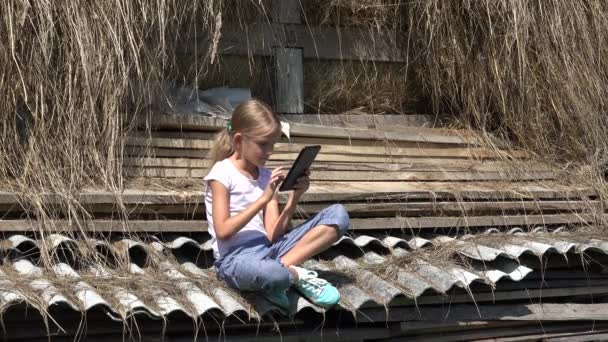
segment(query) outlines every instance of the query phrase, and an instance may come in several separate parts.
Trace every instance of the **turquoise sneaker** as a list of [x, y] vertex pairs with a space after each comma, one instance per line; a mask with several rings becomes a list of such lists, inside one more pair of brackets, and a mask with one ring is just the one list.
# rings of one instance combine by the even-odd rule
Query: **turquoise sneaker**
[[285, 289], [281, 290], [276, 290], [263, 292], [263, 294], [264, 298], [273, 304], [284, 310], [288, 311], [290, 307], [290, 303], [289, 299], [287, 295], [287, 291], [288, 290]]
[[295, 289], [312, 303], [321, 307], [328, 308], [339, 302], [340, 294], [338, 290], [326, 280], [319, 278], [316, 272], [304, 269], [299, 267], [292, 266], [297, 272], [299, 277], [299, 281], [293, 285]]

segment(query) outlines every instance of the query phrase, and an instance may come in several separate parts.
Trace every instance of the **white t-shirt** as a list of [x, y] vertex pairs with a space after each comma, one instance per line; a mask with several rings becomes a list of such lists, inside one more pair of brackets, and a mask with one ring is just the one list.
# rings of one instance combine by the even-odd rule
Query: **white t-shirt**
[[241, 212], [245, 209], [252, 203], [261, 197], [268, 182], [271, 174], [270, 170], [266, 168], [258, 168], [258, 180], [253, 180], [247, 177], [238, 170], [231, 160], [225, 159], [214, 164], [208, 175], [204, 179], [207, 185], [206, 189], [205, 198], [206, 213], [208, 224], [208, 230], [212, 238], [212, 244], [214, 255], [216, 259], [223, 255], [231, 249], [246, 241], [262, 236], [267, 237], [263, 222], [263, 210], [261, 210], [240, 230], [228, 239], [224, 240], [217, 240], [212, 217], [212, 193], [209, 184], [210, 179], [218, 181], [228, 189], [229, 193], [229, 206], [230, 216], [233, 216]]

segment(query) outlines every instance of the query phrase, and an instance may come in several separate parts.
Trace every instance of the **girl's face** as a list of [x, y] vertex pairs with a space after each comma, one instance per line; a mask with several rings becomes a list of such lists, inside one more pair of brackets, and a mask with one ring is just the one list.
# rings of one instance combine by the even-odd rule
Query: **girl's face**
[[241, 137], [241, 154], [244, 159], [258, 167], [264, 166], [273, 152], [275, 143], [280, 139], [281, 133], [280, 131], [277, 133], [272, 133], [268, 135], [260, 137], [251, 137], [243, 135]]

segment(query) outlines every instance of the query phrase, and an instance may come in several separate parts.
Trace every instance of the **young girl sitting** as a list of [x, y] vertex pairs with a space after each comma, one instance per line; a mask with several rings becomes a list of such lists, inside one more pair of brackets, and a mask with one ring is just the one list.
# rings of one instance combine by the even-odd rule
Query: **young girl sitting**
[[349, 224], [349, 216], [342, 205], [330, 206], [297, 227], [287, 230], [299, 200], [309, 186], [308, 174], [299, 179], [295, 189], [290, 193], [284, 209], [279, 211], [277, 188], [284, 179], [286, 170], [280, 167], [271, 171], [264, 167], [281, 135], [281, 126], [277, 115], [265, 104], [258, 100], [250, 100], [239, 105], [232, 114], [232, 119], [216, 138], [216, 143], [210, 153], [214, 165], [205, 179], [207, 187], [205, 201], [209, 232], [213, 238], [213, 248], [218, 278], [234, 288], [245, 291], [262, 291], [267, 300], [284, 309], [289, 309], [287, 290], [292, 287], [314, 304], [328, 308], [339, 301], [339, 291], [325, 280], [318, 278], [317, 273], [297, 266], [306, 260], [327, 249], [345, 233]]

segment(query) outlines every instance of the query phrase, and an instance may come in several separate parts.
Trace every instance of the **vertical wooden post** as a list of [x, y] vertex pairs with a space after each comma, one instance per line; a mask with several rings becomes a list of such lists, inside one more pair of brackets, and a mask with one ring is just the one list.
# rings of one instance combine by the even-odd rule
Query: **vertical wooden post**
[[[280, 113], [302, 114], [304, 110], [303, 95], [303, 58], [302, 49], [285, 46], [274, 46], [273, 53], [275, 72], [275, 108]], [[300, 0], [274, 0], [272, 3], [272, 12], [273, 22], [277, 24], [301, 24], [301, 9]], [[286, 35], [289, 30], [285, 29]]]

